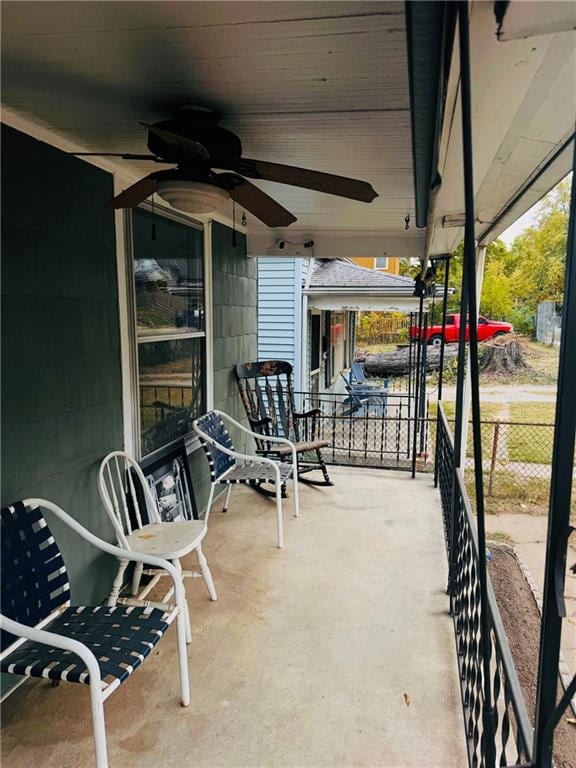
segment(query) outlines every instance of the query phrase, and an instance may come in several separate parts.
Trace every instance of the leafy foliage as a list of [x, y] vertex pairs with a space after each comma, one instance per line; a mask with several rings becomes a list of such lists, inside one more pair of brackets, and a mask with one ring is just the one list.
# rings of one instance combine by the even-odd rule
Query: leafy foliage
[[360, 313], [356, 333], [356, 339], [359, 344], [372, 344], [384, 342], [393, 343], [403, 343], [407, 341], [408, 335], [408, 322], [405, 313], [401, 312], [389, 312], [368, 311]]
[[[483, 287], [479, 311], [492, 319], [504, 319], [513, 323], [516, 331], [530, 334], [534, 332], [536, 310], [539, 303], [546, 300], [562, 303], [570, 197], [570, 181], [568, 177], [546, 196], [541, 204], [536, 225], [529, 228], [516, 238], [509, 250], [503, 241], [497, 240], [487, 247]], [[460, 305], [462, 276], [463, 242], [454, 251], [451, 261], [449, 285], [455, 290], [448, 300], [448, 311], [458, 312]], [[438, 283], [443, 283], [443, 265], [439, 268]]]

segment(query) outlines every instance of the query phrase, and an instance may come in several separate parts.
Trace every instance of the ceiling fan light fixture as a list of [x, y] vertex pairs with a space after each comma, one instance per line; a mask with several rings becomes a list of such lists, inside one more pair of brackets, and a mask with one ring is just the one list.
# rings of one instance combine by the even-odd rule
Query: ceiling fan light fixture
[[191, 213], [206, 214], [222, 208], [229, 202], [229, 195], [226, 190], [216, 186], [197, 181], [175, 180], [163, 180], [157, 182], [156, 191], [158, 195], [176, 209]]

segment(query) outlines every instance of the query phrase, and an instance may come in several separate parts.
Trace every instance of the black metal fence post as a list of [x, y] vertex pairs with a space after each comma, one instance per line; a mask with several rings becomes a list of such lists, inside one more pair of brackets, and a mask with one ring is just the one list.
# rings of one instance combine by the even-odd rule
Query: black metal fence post
[[565, 615], [564, 590], [567, 546], [570, 533], [570, 513], [576, 427], [576, 399], [574, 395], [574, 383], [576, 379], [576, 147], [574, 155], [564, 288], [564, 298], [553, 450], [545, 571], [535, 727], [535, 764], [540, 768], [551, 768], [554, 728], [547, 726], [555, 715], [562, 619]]
[[420, 370], [422, 355], [422, 347], [423, 341], [426, 342], [423, 338], [423, 307], [424, 297], [420, 296], [418, 319], [418, 329], [416, 363], [415, 375], [414, 398], [414, 419], [412, 439], [412, 452], [411, 463], [412, 467], [411, 472], [414, 479], [416, 472], [416, 458], [418, 431], [419, 405], [419, 398], [421, 379]]

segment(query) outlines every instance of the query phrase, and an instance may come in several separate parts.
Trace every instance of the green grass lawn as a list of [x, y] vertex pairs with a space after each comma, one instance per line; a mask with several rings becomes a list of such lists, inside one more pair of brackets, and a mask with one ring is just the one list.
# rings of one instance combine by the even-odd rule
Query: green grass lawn
[[[491, 454], [493, 442], [494, 430], [494, 424], [490, 423], [484, 423], [481, 425], [482, 447], [482, 451], [484, 459], [488, 459]], [[502, 405], [491, 403], [481, 404], [481, 416], [482, 422], [492, 422], [496, 420], [499, 414], [502, 409]], [[450, 401], [443, 402], [443, 409], [449, 421], [453, 422], [455, 418], [455, 403]], [[467, 440], [467, 451], [469, 457], [473, 452], [473, 440], [472, 425], [469, 424]], [[436, 403], [430, 403], [430, 418], [436, 415]], [[453, 423], [450, 424], [452, 431], [454, 427]]]
[[555, 403], [526, 402], [524, 403], [510, 403], [509, 408], [509, 422], [507, 442], [509, 460], [528, 463], [551, 464], [554, 426], [530, 426], [531, 424], [550, 425], [554, 423], [555, 409]]

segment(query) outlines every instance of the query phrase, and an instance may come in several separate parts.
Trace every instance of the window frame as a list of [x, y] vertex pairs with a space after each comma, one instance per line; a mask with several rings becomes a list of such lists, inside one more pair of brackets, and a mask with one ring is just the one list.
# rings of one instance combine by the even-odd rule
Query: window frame
[[[375, 257], [374, 262], [374, 269], [377, 270], [388, 270], [389, 268], [389, 257], [387, 256], [381, 256], [379, 257]], [[378, 262], [381, 258], [385, 260], [385, 264], [384, 266], [380, 266], [379, 267]]]
[[135, 253], [132, 209], [125, 209], [124, 214], [124, 237], [129, 348], [128, 359], [130, 386], [130, 408], [125, 410], [125, 414], [130, 414], [130, 423], [125, 429], [125, 434], [130, 435], [133, 448], [132, 452], [137, 460], [148, 459], [167, 451], [184, 439], [188, 455], [201, 446], [194, 432], [177, 437], [147, 454], [142, 454], [142, 441], [140, 403], [139, 357], [139, 345], [148, 343], [199, 338], [204, 339], [203, 360], [203, 400], [207, 411], [213, 407], [213, 333], [211, 234], [211, 222], [205, 223], [159, 205], [145, 201], [137, 207], [155, 215], [156, 217], [171, 220], [181, 225], [187, 226], [202, 233], [202, 266], [204, 317], [204, 331], [191, 331], [182, 329], [139, 337], [138, 332], [134, 261]]

